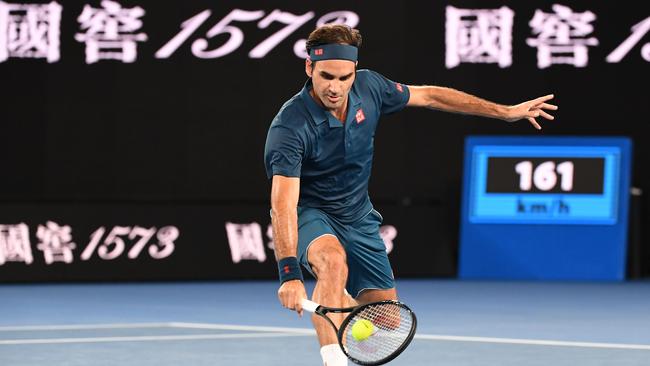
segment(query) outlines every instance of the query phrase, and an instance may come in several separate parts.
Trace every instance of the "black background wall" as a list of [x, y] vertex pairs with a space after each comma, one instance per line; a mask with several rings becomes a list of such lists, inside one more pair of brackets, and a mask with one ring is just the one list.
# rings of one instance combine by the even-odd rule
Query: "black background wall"
[[[371, 199], [384, 215], [386, 223], [399, 230], [391, 256], [397, 276], [455, 276], [463, 142], [466, 135], [605, 135], [628, 136], [634, 140], [633, 185], [650, 192], [650, 154], [647, 134], [650, 63], [643, 55], [650, 59], [650, 32], [645, 33], [620, 62], [608, 63], [605, 58], [631, 36], [633, 26], [650, 22], [650, 7], [642, 2], [580, 1], [558, 2], [578, 12], [594, 12], [593, 31], [585, 38], [596, 37], [599, 45], [589, 46], [587, 66], [555, 65], [539, 69], [536, 50], [525, 41], [535, 37], [529, 24], [537, 8], [550, 14], [556, 1], [438, 1], [386, 2], [332, 1], [326, 2], [200, 1], [166, 2], [141, 0], [119, 2], [126, 8], [141, 6], [145, 11], [142, 27], [133, 33], [147, 33], [148, 40], [137, 43], [137, 59], [132, 64], [110, 59], [86, 64], [85, 44], [74, 39], [81, 31], [77, 19], [86, 3], [100, 9], [98, 1], [62, 1], [60, 61], [49, 63], [45, 59], [11, 58], [0, 63], [0, 167], [0, 225], [28, 224], [35, 262], [28, 265], [19, 261], [0, 264], [0, 281], [114, 279], [266, 278], [275, 276], [271, 250], [266, 246], [267, 260], [232, 263], [224, 222], [245, 223], [258, 222], [266, 234], [269, 188], [262, 159], [267, 127], [283, 102], [299, 91], [305, 81], [304, 61], [293, 53], [294, 44], [311, 32], [320, 16], [343, 9], [357, 14], [364, 41], [360, 53], [360, 67], [372, 69], [405, 84], [432, 84], [452, 87], [507, 105], [554, 92], [559, 108], [554, 122], [544, 121], [541, 133], [523, 121], [517, 124], [413, 108], [383, 119], [377, 132], [374, 170], [370, 185]], [[505, 5], [514, 11], [511, 65], [461, 63], [448, 69], [445, 64], [445, 10], [447, 6], [466, 9], [495, 9]], [[204, 59], [193, 54], [191, 45], [234, 9], [264, 12], [264, 18], [275, 9], [300, 15], [313, 11], [313, 17], [286, 37], [263, 58], [250, 58], [248, 52], [286, 25], [276, 22], [261, 30], [256, 22], [232, 22], [244, 35], [242, 45], [222, 58]], [[124, 254], [113, 259], [80, 261], [79, 255], [98, 227], [121, 227], [175, 225], [181, 231], [173, 253], [163, 262], [144, 255], [131, 260]], [[75, 262], [46, 264], [38, 248], [37, 227], [49, 220], [72, 227]], [[181, 23], [209, 9], [210, 15], [167, 59], [156, 58], [156, 53], [182, 30]], [[229, 40], [222, 34], [208, 41], [209, 49], [217, 48]], [[650, 222], [646, 208], [642, 222]], [[647, 194], [640, 203], [647, 206]]]

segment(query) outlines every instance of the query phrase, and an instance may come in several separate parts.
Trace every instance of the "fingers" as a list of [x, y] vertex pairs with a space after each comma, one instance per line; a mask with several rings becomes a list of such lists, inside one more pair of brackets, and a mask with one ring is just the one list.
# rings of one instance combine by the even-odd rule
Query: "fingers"
[[541, 130], [541, 127], [533, 117], [527, 117], [527, 119], [537, 130]]
[[554, 117], [551, 115], [540, 109], [539, 112], [540, 116], [541, 116], [549, 120], [554, 120]]
[[299, 315], [301, 317], [303, 316], [302, 301], [302, 299], [306, 297], [298, 294], [294, 298], [295, 304], [294, 309]]
[[299, 280], [292, 280], [283, 283], [278, 291], [278, 297], [282, 306], [288, 309], [296, 311], [301, 317], [303, 315], [302, 300], [307, 298], [303, 283]]
[[550, 104], [544, 103], [543, 103], [540, 105], [535, 107], [543, 109], [554, 110], [558, 110], [558, 106]]
[[542, 117], [548, 120], [554, 120], [554, 116], [553, 116], [544, 110], [557, 110], [558, 106], [551, 104], [545, 102], [555, 97], [552, 93], [547, 95], [543, 96], [522, 104], [519, 106], [523, 106], [525, 108], [523, 117], [525, 117], [537, 130], [541, 130], [541, 127], [535, 118]]
[[530, 109], [527, 113], [526, 111], [525, 117], [530, 118], [536, 118], [540, 116], [540, 110], [538, 109]]
[[539, 97], [533, 100], [534, 103], [535, 101], [535, 104], [541, 104], [549, 100], [554, 98], [554, 95], [552, 94], [548, 94], [550, 95], [544, 95], [546, 96]]
[[279, 294], [279, 299], [282, 306], [290, 310], [294, 310], [296, 311], [301, 315], [302, 315], [302, 311], [301, 300], [297, 299], [297, 297], [292, 293], [288, 292], [284, 292]]

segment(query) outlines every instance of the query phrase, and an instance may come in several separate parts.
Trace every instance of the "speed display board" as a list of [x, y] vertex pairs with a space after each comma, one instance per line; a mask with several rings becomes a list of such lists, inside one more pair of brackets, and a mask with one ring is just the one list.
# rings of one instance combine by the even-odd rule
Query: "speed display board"
[[472, 278], [605, 279], [621, 279], [624, 275], [631, 146], [628, 138], [588, 138], [470, 137], [466, 141], [461, 236], [460, 276]]
[[619, 147], [597, 146], [513, 146], [484, 145], [475, 147], [472, 152], [474, 164], [470, 178], [470, 218], [471, 222], [494, 223], [543, 223], [566, 224], [616, 224], [618, 201], [618, 180], [620, 168], [620, 151]]

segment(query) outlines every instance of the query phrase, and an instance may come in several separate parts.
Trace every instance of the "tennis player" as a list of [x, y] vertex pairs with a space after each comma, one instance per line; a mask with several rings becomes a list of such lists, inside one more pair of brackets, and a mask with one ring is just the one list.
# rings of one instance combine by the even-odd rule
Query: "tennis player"
[[[374, 135], [380, 116], [397, 112], [406, 107], [424, 107], [437, 110], [487, 117], [512, 122], [524, 119], [540, 130], [537, 118], [554, 119], [544, 110], [557, 110], [556, 106], [547, 103], [554, 95], [549, 95], [511, 106], [496, 104], [454, 89], [436, 86], [412, 86], [394, 82], [371, 70], [357, 69], [358, 52], [362, 39], [358, 30], [342, 25], [327, 24], [316, 29], [309, 35], [306, 46], [309, 56], [305, 63], [305, 71], [309, 78], [301, 91], [284, 104], [270, 125], [265, 148], [265, 164], [268, 177], [272, 180], [271, 199], [271, 216], [281, 284], [278, 294], [281, 305], [302, 315], [301, 300], [307, 297], [300, 265], [318, 279], [311, 300], [329, 307], [345, 307], [357, 304], [397, 298], [394, 278], [379, 230], [383, 218], [373, 207], [368, 195], [368, 185], [372, 164]], [[324, 319], [314, 315], [312, 319], [320, 342], [323, 361], [326, 366], [347, 365], [347, 359], [338, 345], [336, 335]], [[333, 319], [338, 326], [343, 319]]]

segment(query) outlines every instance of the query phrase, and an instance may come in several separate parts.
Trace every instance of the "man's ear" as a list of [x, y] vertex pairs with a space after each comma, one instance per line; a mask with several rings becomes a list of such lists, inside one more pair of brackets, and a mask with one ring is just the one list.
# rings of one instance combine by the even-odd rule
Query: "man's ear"
[[305, 71], [307, 75], [307, 76], [311, 78], [313, 74], [313, 63], [308, 57], [305, 61]]

